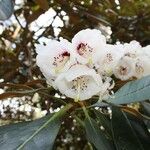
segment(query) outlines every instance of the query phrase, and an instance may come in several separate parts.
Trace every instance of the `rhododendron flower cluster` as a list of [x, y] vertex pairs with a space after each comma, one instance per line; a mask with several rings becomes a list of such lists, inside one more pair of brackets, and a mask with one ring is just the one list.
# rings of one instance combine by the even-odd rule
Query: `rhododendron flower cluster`
[[135, 41], [131, 41], [130, 43], [118, 44], [112, 45], [106, 43], [106, 39], [99, 30], [93, 29], [86, 29], [79, 32], [74, 36], [71, 42], [64, 39], [59, 41], [53, 40], [46, 45], [38, 45], [36, 48], [37, 54], [38, 54], [36, 58], [37, 64], [47, 80], [48, 84], [52, 86], [66, 96], [72, 98], [76, 101], [86, 100], [96, 95], [103, 99], [107, 99], [111, 92], [115, 84], [113, 81], [114, 77], [121, 80], [128, 80], [134, 78], [140, 78], [150, 74], [150, 46], [145, 47], [141, 47], [139, 43]]

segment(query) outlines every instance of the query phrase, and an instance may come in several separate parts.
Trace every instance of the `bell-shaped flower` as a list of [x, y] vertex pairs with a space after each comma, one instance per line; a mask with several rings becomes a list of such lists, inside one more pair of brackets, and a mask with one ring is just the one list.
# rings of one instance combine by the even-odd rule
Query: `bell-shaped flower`
[[100, 76], [100, 75], [97, 74], [94, 69], [91, 69], [84, 65], [82, 65], [76, 64], [78, 65], [73, 65], [69, 70], [59, 75], [56, 80], [56, 84], [60, 92], [68, 97], [72, 98], [76, 101], [80, 101], [85, 100], [90, 98], [94, 95], [98, 94], [100, 91], [102, 87], [102, 80]]
[[131, 58], [127, 56], [125, 56], [121, 58], [113, 69], [113, 72], [116, 78], [118, 78], [122, 80], [127, 80], [134, 76], [135, 72], [134, 71], [135, 67], [135, 63], [134, 59]]
[[124, 56], [129, 56], [127, 57], [135, 58], [140, 55], [141, 55], [142, 51], [141, 48], [142, 48], [140, 44], [138, 43], [140, 42], [134, 41], [129, 42], [131, 43], [126, 43], [122, 45], [122, 48], [124, 52]]
[[105, 38], [101, 33], [99, 30], [93, 29], [84, 29], [86, 30], [82, 30], [75, 35], [72, 40], [73, 47], [75, 51], [77, 54], [77, 60], [81, 63], [87, 63], [91, 64], [97, 61], [99, 58], [100, 53], [102, 53], [106, 43], [106, 39]]
[[70, 44], [67, 40], [63, 40], [59, 42], [54, 40], [53, 40], [45, 46], [43, 45], [38, 45], [36, 48], [36, 50], [38, 54], [36, 58], [37, 65], [39, 66], [43, 74], [47, 79], [51, 77], [51, 76], [56, 77], [58, 76], [58, 74], [66, 70], [70, 67], [71, 62], [75, 59], [73, 53], [71, 46], [71, 42]]
[[98, 72], [103, 75], [111, 76], [113, 73], [113, 69], [116, 65], [119, 60], [124, 54], [122, 48], [120, 48], [120, 45], [110, 45], [108, 44], [106, 45], [104, 50], [105, 50], [103, 54], [99, 57], [98, 64], [99, 65]]
[[143, 54], [149, 57], [150, 59], [150, 45], [147, 46], [142, 48], [142, 50]]
[[43, 70], [41, 67], [40, 69], [42, 73], [46, 79], [47, 84], [51, 86], [55, 89], [57, 90], [57, 87], [55, 83], [56, 76], [52, 76], [49, 72], [49, 70]]
[[139, 78], [138, 79], [144, 76], [150, 75], [150, 57], [145, 55], [141, 56], [143, 55], [139, 56], [136, 60], [135, 65], [135, 77]]

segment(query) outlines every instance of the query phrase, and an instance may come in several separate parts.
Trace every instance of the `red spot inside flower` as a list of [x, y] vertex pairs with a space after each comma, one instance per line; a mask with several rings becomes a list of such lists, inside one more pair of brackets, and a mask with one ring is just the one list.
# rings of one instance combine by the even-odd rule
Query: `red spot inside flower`
[[85, 47], [85, 44], [84, 43], [80, 43], [77, 47], [77, 50], [79, 50], [84, 47]]
[[77, 51], [79, 54], [80, 55], [84, 55], [85, 51], [86, 53], [86, 48], [87, 44], [81, 43], [77, 46]]
[[62, 53], [62, 56], [71, 56], [69, 55], [71, 54], [66, 51]]
[[128, 70], [127, 69], [126, 67], [120, 66], [120, 74], [122, 75], [126, 75]]

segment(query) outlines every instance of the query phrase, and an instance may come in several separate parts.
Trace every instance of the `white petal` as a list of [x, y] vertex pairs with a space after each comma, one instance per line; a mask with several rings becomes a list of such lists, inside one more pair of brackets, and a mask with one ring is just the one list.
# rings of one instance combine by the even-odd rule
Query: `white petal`
[[146, 56], [139, 56], [136, 61], [135, 66], [135, 77], [140, 78], [144, 76], [150, 75], [150, 57]]
[[136, 57], [141, 54], [141, 48], [142, 48], [140, 44], [138, 43], [140, 42], [134, 41], [129, 42], [131, 43], [127, 43], [123, 44], [123, 48], [125, 56], [127, 54], [131, 55], [132, 58], [132, 54], [135, 58]]
[[120, 50], [120, 44], [119, 46], [117, 45], [109, 45], [107, 44], [105, 48], [105, 49], [104, 53], [99, 57], [98, 65], [99, 64], [98, 72], [101, 74], [105, 75], [110, 76], [112, 75], [114, 66], [116, 66], [116, 65], [119, 60], [124, 54], [122, 50], [121, 48]]
[[96, 77], [94, 78], [97, 82], [96, 74], [94, 69], [91, 69], [86, 66], [82, 65], [76, 65], [72, 67], [68, 70], [66, 78], [67, 81], [70, 81], [76, 78], [84, 75]]
[[135, 65], [135, 60], [129, 57], [125, 56], [126, 57], [121, 58], [118, 62], [116, 66], [113, 68], [113, 72], [117, 79], [118, 78], [122, 80], [127, 80], [134, 76], [135, 72], [134, 73]]
[[36, 58], [37, 65], [39, 66], [44, 75], [47, 74], [47, 76], [58, 76], [56, 75], [60, 72], [62, 72], [69, 68], [72, 61], [75, 61], [73, 53], [73, 51], [71, 51], [71, 43], [67, 42], [67, 40], [62, 40], [61, 42], [55, 41], [51, 41], [48, 45], [44, 46], [39, 45], [39, 47], [37, 47], [37, 50], [38, 54]]
[[[104, 47], [105, 47], [106, 41], [105, 37], [103, 36], [99, 30], [93, 29], [85, 29], [87, 30], [82, 30], [75, 35], [72, 40], [72, 43], [75, 51], [76, 51], [78, 55], [78, 59], [79, 63], [81, 60], [81, 63], [85, 61], [88, 63], [92, 63], [96, 61], [99, 57], [99, 53], [103, 51]], [[78, 47], [82, 44], [83, 46], [81, 47], [84, 47], [82, 53], [78, 51]], [[79, 50], [81, 49], [80, 47]]]
[[102, 86], [102, 81], [101, 77], [97, 74], [96, 73], [94, 70], [89, 68], [85, 66], [80, 65], [76, 65], [64, 73], [60, 74], [57, 78], [56, 80], [56, 84], [60, 92], [64, 94], [68, 97], [75, 99], [84, 100], [91, 98], [94, 95], [98, 94]]
[[149, 57], [150, 57], [150, 45], [147, 46], [142, 48], [142, 50], [143, 54]]

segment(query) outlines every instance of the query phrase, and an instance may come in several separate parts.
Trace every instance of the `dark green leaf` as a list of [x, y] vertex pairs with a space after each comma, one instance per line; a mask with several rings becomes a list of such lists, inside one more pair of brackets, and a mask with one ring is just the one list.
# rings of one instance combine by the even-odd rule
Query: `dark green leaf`
[[110, 135], [109, 136], [113, 135], [111, 133], [111, 123], [110, 119], [103, 114], [102, 115], [99, 111], [95, 110], [94, 112], [95, 112], [97, 118], [100, 123], [104, 128], [106, 133]]
[[65, 114], [67, 110], [71, 108], [72, 106], [73, 105], [69, 104], [64, 107], [58, 112], [53, 115], [54, 116], [49, 115], [36, 121], [19, 123], [11, 125], [8, 125], [0, 127], [0, 149], [3, 150], [22, 150], [20, 149], [29, 150], [48, 150], [52, 149], [53, 144], [59, 130], [61, 123], [60, 118]]
[[[141, 102], [141, 107], [142, 115], [143, 113], [146, 117], [150, 118], [150, 103], [148, 102]], [[144, 121], [147, 127], [150, 129], [150, 120], [149, 119], [145, 119]]]
[[150, 116], [150, 103], [148, 102], [143, 102], [141, 103], [142, 107], [143, 110], [146, 115]]
[[125, 113], [122, 111], [117, 107], [112, 106], [112, 130], [114, 138], [115, 143], [117, 148], [117, 150], [144, 150], [143, 145], [142, 145], [140, 140], [136, 134], [136, 133], [133, 128]]
[[94, 120], [91, 118], [86, 118], [85, 121], [85, 126], [87, 137], [89, 141], [89, 142], [93, 143], [95, 147], [99, 150], [114, 150], [114, 146], [113, 145], [109, 140], [110, 139], [107, 139], [103, 132], [103, 131], [100, 130], [100, 128], [95, 121], [96, 120]]
[[128, 114], [126, 114], [132, 126], [132, 127], [136, 133], [136, 134], [140, 140], [140, 141], [142, 144], [145, 150], [149, 149], [150, 145], [150, 134], [144, 122], [142, 122], [144, 121], [132, 115], [127, 113]]
[[[20, 145], [25, 141], [41, 126], [51, 117], [50, 115], [35, 121], [30, 122], [16, 123], [18, 124], [8, 125], [0, 127], [0, 142], [1, 144], [0, 149], [3, 150], [16, 150], [18, 147]], [[54, 120], [52, 123], [47, 126], [36, 136], [29, 142], [28, 142], [24, 148], [26, 150], [36, 149], [37, 150], [48, 150], [52, 149], [53, 144], [57, 134], [59, 130], [60, 125], [60, 121], [58, 120]]]

